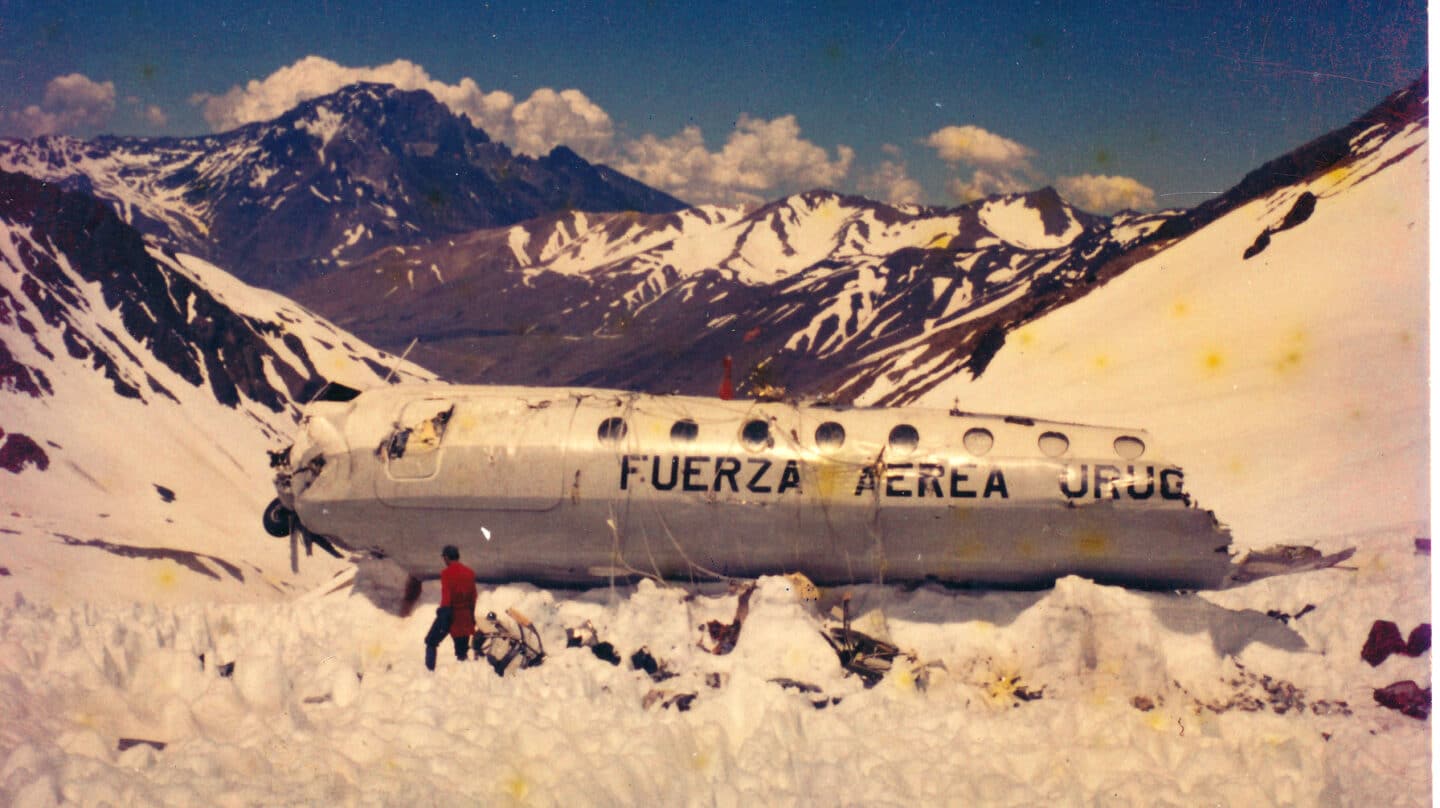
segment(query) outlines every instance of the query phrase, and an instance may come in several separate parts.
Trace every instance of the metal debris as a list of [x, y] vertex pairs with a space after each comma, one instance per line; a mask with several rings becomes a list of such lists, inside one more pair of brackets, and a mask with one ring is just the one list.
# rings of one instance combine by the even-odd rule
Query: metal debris
[[867, 690], [878, 683], [891, 669], [895, 659], [902, 654], [894, 644], [851, 629], [849, 609], [850, 599], [848, 592], [842, 600], [841, 625], [828, 627], [821, 633], [840, 658], [841, 665], [848, 671], [860, 676]]
[[545, 654], [538, 631], [529, 619], [512, 607], [505, 613], [516, 622], [517, 628], [512, 630], [491, 611], [477, 623], [474, 649], [477, 658], [483, 657], [487, 659], [498, 675], [503, 676], [512, 663], [518, 659], [520, 670], [537, 666], [543, 662]]

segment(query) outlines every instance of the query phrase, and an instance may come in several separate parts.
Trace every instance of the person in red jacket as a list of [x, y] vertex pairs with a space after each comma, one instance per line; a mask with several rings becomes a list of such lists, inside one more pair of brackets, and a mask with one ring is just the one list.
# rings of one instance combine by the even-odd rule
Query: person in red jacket
[[468, 653], [470, 636], [475, 632], [475, 613], [477, 594], [474, 571], [459, 561], [459, 549], [453, 545], [446, 545], [442, 551], [442, 558], [447, 565], [441, 574], [441, 598], [435, 619], [425, 639], [426, 649], [425, 661], [427, 669], [434, 671], [438, 646], [447, 634], [453, 639], [456, 656], [459, 661], [466, 661]]

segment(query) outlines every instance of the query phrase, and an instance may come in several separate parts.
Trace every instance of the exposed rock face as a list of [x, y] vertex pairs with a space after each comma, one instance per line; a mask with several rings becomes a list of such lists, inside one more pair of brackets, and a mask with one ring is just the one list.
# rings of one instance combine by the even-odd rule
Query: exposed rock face
[[214, 136], [180, 139], [100, 138], [90, 143], [63, 136], [0, 142], [0, 168], [23, 172], [111, 202], [130, 225], [170, 246], [214, 261], [248, 282], [283, 289], [388, 245], [421, 242], [485, 227], [508, 225], [558, 210], [669, 212], [685, 208], [685, 204], [608, 168], [590, 164], [563, 146], [538, 159], [515, 154], [423, 91], [403, 91], [385, 85], [357, 84], [303, 103], [278, 118]]

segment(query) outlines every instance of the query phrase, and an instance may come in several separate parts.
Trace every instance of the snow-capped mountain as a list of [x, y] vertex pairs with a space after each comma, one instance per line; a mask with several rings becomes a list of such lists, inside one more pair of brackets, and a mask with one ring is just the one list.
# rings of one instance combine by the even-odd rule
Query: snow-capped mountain
[[416, 247], [390, 249], [293, 290], [296, 298], [382, 347], [398, 351], [418, 337], [417, 361], [452, 379], [519, 383], [568, 382], [669, 392], [712, 393], [718, 384], [722, 356], [735, 356], [742, 394], [762, 385], [785, 387], [790, 393], [848, 397], [894, 365], [888, 357], [895, 346], [918, 341], [932, 346], [931, 378], [916, 376], [912, 394], [961, 367], [983, 362], [985, 332], [972, 324], [998, 306], [1021, 300], [1042, 310], [1105, 275], [1105, 262], [1123, 254], [1166, 221], [1165, 215], [1098, 217], [1069, 207], [1052, 189], [999, 197], [956, 209], [899, 208], [817, 189], [752, 209], [701, 207], [666, 215], [567, 213]]
[[[297, 401], [309, 400], [327, 380], [374, 386], [392, 373], [413, 380], [430, 374], [376, 351], [277, 294], [250, 288], [202, 260], [150, 245], [106, 205], [83, 194], [60, 190], [23, 175], [0, 172], [0, 462], [0, 509], [5, 515], [5, 582], [22, 578], [57, 592], [80, 593], [106, 576], [144, 575], [133, 579], [137, 595], [164, 597], [182, 575], [212, 581], [215, 592], [239, 594], [260, 579], [283, 591], [292, 585], [287, 544], [264, 535], [258, 516], [271, 495], [265, 451], [278, 447], [294, 428]], [[328, 563], [318, 563], [296, 580], [302, 583], [326, 572]], [[171, 566], [138, 564], [142, 559], [168, 560]]]
[[518, 222], [558, 209], [674, 211], [685, 204], [604, 166], [591, 165], [563, 146], [538, 160], [514, 153], [422, 91], [403, 91], [386, 85], [358, 84], [303, 103], [278, 118], [212, 136], [176, 139], [43, 137], [32, 141], [0, 141], [0, 169], [20, 172], [110, 201], [125, 221], [169, 246], [223, 265], [240, 278], [280, 289], [383, 247]]
[[[1349, 166], [1425, 120], [1429, 86], [1423, 77], [1353, 123], [1258, 168], [1233, 190], [1193, 210], [1100, 217], [1074, 210], [1051, 190], [992, 198], [954, 209], [899, 208], [824, 191], [801, 193], [756, 209], [698, 208], [666, 215], [564, 213], [418, 246], [388, 249], [293, 290], [296, 297], [381, 347], [398, 352], [417, 339], [416, 359], [451, 379], [508, 383], [583, 383], [663, 392], [710, 393], [717, 388], [723, 356], [734, 356], [741, 394], [780, 388], [789, 394], [884, 404], [912, 402], [951, 378], [979, 376], [1017, 327], [1095, 291], [1136, 264], [1164, 251], [1228, 212]], [[1313, 209], [1313, 198], [1298, 193], [1284, 212], [1237, 251], [1257, 255], [1275, 232], [1300, 224]]]

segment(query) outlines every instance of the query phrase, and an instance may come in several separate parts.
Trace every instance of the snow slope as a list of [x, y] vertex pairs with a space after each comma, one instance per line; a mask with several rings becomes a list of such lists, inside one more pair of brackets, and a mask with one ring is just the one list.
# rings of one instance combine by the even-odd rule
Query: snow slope
[[[22, 588], [60, 603], [95, 597], [153, 602], [276, 597], [325, 579], [340, 563], [317, 560], [292, 576], [289, 544], [264, 534], [259, 516], [272, 495], [266, 449], [278, 449], [293, 431], [297, 411], [291, 396], [318, 388], [323, 378], [355, 385], [376, 385], [396, 362], [278, 295], [249, 287], [201, 260], [149, 247], [105, 210], [74, 195], [40, 196], [21, 214], [0, 207], [0, 426], [8, 456], [0, 477], [0, 595], [7, 600]], [[38, 187], [37, 182], [8, 177], [6, 205]], [[421, 369], [404, 362], [396, 369], [405, 378], [432, 378]]]
[[[1202, 504], [1231, 526], [1238, 544], [1259, 548], [1275, 543], [1342, 543], [1365, 531], [1399, 529], [1427, 535], [1429, 520], [1428, 259], [1428, 127], [1416, 125], [1377, 145], [1361, 134], [1351, 146], [1355, 160], [1246, 204], [1082, 298], [1012, 332], [979, 379], [957, 376], [925, 397], [925, 403], [977, 411], [1000, 410], [1068, 420], [1144, 427], [1187, 472], [1187, 484]], [[1313, 213], [1287, 230], [1276, 227], [1311, 206], [1305, 196], [1313, 194]], [[1264, 232], [1269, 246], [1245, 259]]]

